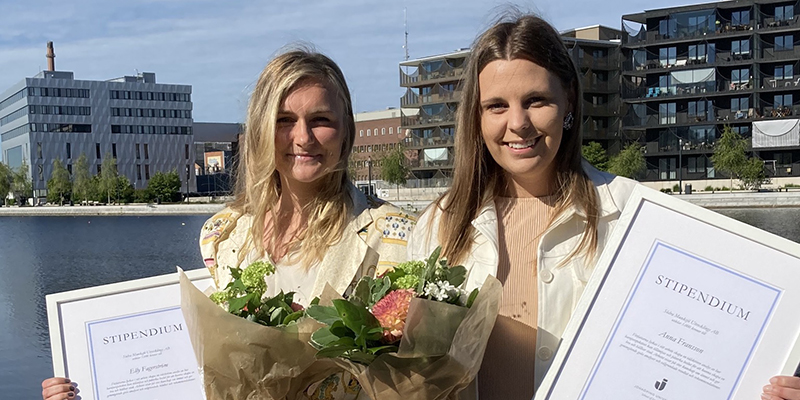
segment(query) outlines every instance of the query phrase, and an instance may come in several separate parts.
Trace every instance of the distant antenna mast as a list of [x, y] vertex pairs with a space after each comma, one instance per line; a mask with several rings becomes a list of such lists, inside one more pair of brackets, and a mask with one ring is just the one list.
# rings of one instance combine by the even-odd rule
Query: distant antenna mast
[[408, 37], [408, 33], [407, 14], [407, 8], [404, 8], [404, 32], [405, 38], [403, 47], [405, 52], [405, 61], [409, 61]]

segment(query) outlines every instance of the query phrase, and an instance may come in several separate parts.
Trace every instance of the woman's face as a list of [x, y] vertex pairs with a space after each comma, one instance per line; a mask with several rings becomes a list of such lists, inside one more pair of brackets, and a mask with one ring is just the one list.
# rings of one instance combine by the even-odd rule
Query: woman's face
[[506, 173], [512, 194], [538, 196], [552, 194], [556, 174], [554, 161], [562, 139], [564, 119], [569, 109], [567, 94], [557, 76], [543, 67], [524, 59], [496, 60], [486, 65], [479, 75], [481, 122], [482, 135], [490, 154]]
[[316, 187], [320, 180], [335, 169], [341, 158], [342, 148], [345, 133], [343, 131], [344, 107], [338, 99], [335, 90], [315, 80], [302, 81], [290, 91], [281, 105], [277, 117], [275, 141], [276, 159], [276, 167], [284, 184], [288, 185], [291, 191], [305, 187]]

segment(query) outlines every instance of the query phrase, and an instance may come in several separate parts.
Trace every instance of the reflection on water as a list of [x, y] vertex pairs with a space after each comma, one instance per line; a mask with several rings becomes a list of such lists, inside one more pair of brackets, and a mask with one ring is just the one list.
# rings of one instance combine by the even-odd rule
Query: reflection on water
[[[40, 381], [53, 374], [44, 295], [65, 291], [174, 272], [176, 264], [188, 270], [203, 266], [197, 244], [200, 227], [208, 216], [170, 216], [166, 217], [0, 217], [0, 399], [40, 399]], [[729, 209], [718, 212], [800, 243], [800, 208], [784, 209]]]
[[171, 216], [163, 217], [0, 217], [0, 391], [0, 398], [17, 399], [33, 399], [41, 397], [41, 380], [53, 374], [45, 302], [45, 295], [65, 291], [174, 272], [176, 264], [186, 269], [203, 267], [197, 244], [200, 228], [208, 216]]

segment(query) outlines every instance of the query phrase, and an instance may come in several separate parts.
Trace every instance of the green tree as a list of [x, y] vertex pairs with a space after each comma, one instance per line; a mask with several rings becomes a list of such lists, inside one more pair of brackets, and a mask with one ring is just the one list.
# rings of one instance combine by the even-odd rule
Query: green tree
[[733, 131], [731, 127], [726, 125], [721, 136], [716, 142], [714, 146], [714, 152], [711, 159], [715, 169], [729, 176], [730, 180], [730, 190], [732, 191], [734, 178], [739, 178], [749, 162], [746, 152], [747, 148], [747, 141], [737, 133]]
[[23, 160], [22, 165], [17, 170], [13, 172], [11, 190], [16, 200], [17, 204], [23, 205], [32, 195], [32, 182], [28, 175], [29, 171], [29, 167], [25, 160]]
[[620, 153], [613, 157], [611, 159], [608, 164], [608, 171], [616, 175], [632, 178], [635, 178], [641, 174], [646, 168], [646, 162], [642, 150], [642, 146], [636, 142], [632, 142], [625, 147]]
[[177, 201], [180, 196], [181, 182], [178, 174], [174, 171], [167, 173], [158, 172], [152, 176], [149, 182], [148, 187], [153, 196], [161, 201]]
[[2, 197], [3, 203], [5, 205], [7, 205], [8, 195], [11, 191], [12, 181], [12, 170], [7, 166], [4, 163], [0, 162], [0, 197]]
[[765, 172], [763, 160], [751, 156], [743, 166], [738, 175], [743, 187], [746, 189], [757, 190], [765, 183], [769, 183], [769, 179]]
[[72, 184], [68, 170], [67, 170], [59, 159], [54, 159], [51, 177], [47, 183], [48, 197], [48, 201], [53, 203], [58, 202], [62, 206], [65, 200], [71, 195], [72, 188]]
[[606, 151], [600, 143], [592, 141], [586, 145], [582, 146], [582, 153], [584, 158], [597, 169], [605, 171], [608, 170], [608, 157]]
[[128, 203], [133, 202], [134, 198], [134, 194], [135, 190], [129, 179], [123, 175], [118, 175], [116, 182], [116, 186], [117, 202]]
[[73, 191], [73, 198], [87, 203], [89, 200], [94, 198], [94, 183], [89, 168], [88, 160], [85, 154], [82, 153], [76, 162], [73, 167], [74, 178]]
[[396, 186], [397, 194], [399, 200], [399, 185], [404, 185], [410, 172], [404, 150], [403, 145], [398, 145], [381, 159], [381, 179]]
[[103, 195], [107, 204], [111, 204], [112, 194], [116, 198], [118, 195], [117, 191], [118, 187], [118, 180], [117, 161], [107, 152], [101, 165], [99, 181], [99, 190]]

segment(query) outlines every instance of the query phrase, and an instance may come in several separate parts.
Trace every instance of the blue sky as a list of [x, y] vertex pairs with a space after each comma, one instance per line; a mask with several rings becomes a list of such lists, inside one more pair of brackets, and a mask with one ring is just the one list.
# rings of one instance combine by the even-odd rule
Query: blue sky
[[[45, 44], [49, 39], [55, 42], [57, 70], [74, 71], [76, 79], [103, 80], [144, 71], [156, 73], [158, 82], [193, 85], [194, 117], [196, 121], [235, 122], [243, 120], [249, 93], [260, 71], [274, 53], [288, 43], [301, 41], [313, 43], [317, 49], [331, 56], [342, 68], [348, 80], [357, 111], [370, 111], [398, 105], [403, 92], [399, 86], [398, 63], [403, 60], [403, 9], [408, 9], [409, 52], [412, 59], [442, 53], [469, 46], [477, 34], [489, 25], [498, 12], [508, 8], [509, 3], [492, 0], [399, 0], [395, 1], [339, 0], [246, 0], [142, 0], [136, 1], [98, 0], [0, 0], [0, 92], [46, 67]], [[515, 2], [523, 10], [539, 12], [560, 30], [597, 24], [619, 28], [621, 15], [687, 3], [659, 0], [620, 0], [605, 2], [594, 0]]]

